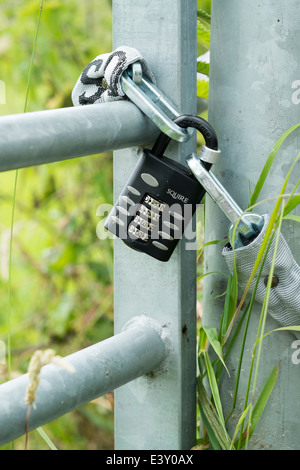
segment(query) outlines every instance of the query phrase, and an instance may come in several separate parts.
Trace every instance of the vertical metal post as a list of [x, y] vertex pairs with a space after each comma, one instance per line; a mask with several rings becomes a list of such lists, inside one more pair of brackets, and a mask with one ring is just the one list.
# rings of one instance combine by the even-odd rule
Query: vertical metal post
[[[196, 417], [195, 409], [196, 347], [196, 257], [195, 250], [187, 251], [183, 240], [168, 263], [163, 263], [129, 249], [121, 240], [115, 240], [115, 268], [114, 272], [115, 296], [115, 333], [121, 332], [122, 326], [134, 316], [143, 314], [169, 326], [173, 342], [173, 349], [170, 355], [165, 373], [152, 377], [142, 377], [117, 390], [115, 400], [115, 449], [188, 449], [194, 445]], [[184, 113], [196, 113], [196, 0], [155, 0], [151, 1], [113, 0], [113, 26], [114, 48], [125, 45], [137, 48], [143, 54], [155, 76], [159, 87]], [[138, 158], [139, 150], [135, 148], [114, 152], [114, 182], [115, 196], [118, 195]], [[195, 149], [196, 142], [194, 138], [185, 144], [170, 143], [167, 154], [179, 161], [183, 162], [186, 155]]]
[[[212, 0], [212, 17], [209, 119], [217, 131], [222, 157], [215, 167], [214, 172], [242, 208], [246, 208], [249, 201], [249, 181], [252, 191], [265, 162], [273, 146], [284, 131], [299, 122], [299, 106], [295, 88], [299, 88], [300, 70], [299, 56], [300, 36], [299, 24], [300, 6], [298, 0], [243, 2], [236, 0]], [[280, 363], [279, 373], [276, 385], [252, 441], [251, 448], [264, 449], [299, 449], [300, 435], [300, 399], [299, 394], [300, 378], [298, 361], [293, 361], [295, 350], [294, 338], [290, 333], [280, 332], [268, 336], [264, 341], [258, 388], [258, 392], [274, 366]], [[259, 200], [278, 194], [289, 169], [299, 152], [300, 133], [296, 130], [285, 142], [278, 154]], [[206, 324], [219, 326], [223, 299], [216, 297], [226, 289], [225, 276], [213, 274], [205, 278], [204, 293], [204, 320]], [[224, 238], [227, 234], [228, 222], [215, 205], [207, 199], [206, 214], [206, 241]], [[260, 311], [258, 307], [252, 314], [249, 339], [247, 343], [238, 402], [245, 396], [251, 352], [255, 339]], [[211, 245], [206, 252], [206, 271], [229, 273], [222, 258], [220, 245]], [[299, 227], [290, 220], [283, 223], [283, 233], [298, 263], [300, 259], [299, 243], [300, 233]], [[226, 412], [230, 411], [232, 401], [231, 396], [234, 389], [236, 360], [228, 363], [232, 378], [224, 378], [222, 384], [222, 400]], [[291, 190], [300, 176], [299, 165], [295, 165], [287, 193]], [[267, 201], [256, 209], [261, 214], [271, 212], [275, 201]], [[268, 317], [266, 331], [270, 331], [279, 325]], [[241, 345], [237, 344], [230, 357], [237, 356]], [[232, 425], [237, 425], [233, 418]]]

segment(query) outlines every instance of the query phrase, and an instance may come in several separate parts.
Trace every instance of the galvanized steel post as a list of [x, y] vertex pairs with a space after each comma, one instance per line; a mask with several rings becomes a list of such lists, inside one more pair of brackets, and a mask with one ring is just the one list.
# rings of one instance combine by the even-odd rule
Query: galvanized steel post
[[[167, 373], [152, 377], [138, 379], [116, 391], [115, 424], [115, 449], [189, 449], [195, 444], [196, 412], [196, 257], [195, 249], [187, 251], [184, 239], [168, 263], [162, 263], [130, 249], [119, 240], [115, 240], [115, 330], [117, 334], [131, 317], [141, 313], [169, 326], [173, 340], [173, 350], [170, 355]], [[172, 100], [183, 113], [196, 114], [196, 0], [155, 0], [151, 1], [113, 0], [113, 18], [114, 48], [124, 45], [135, 47], [143, 54], [156, 78], [158, 87]], [[118, 195], [137, 160], [140, 149], [134, 148], [114, 153], [114, 172], [115, 198]], [[168, 154], [176, 160], [184, 162], [184, 157], [195, 150], [196, 142], [194, 137], [187, 144], [169, 144]]]
[[[257, 181], [264, 164], [275, 143], [286, 130], [299, 122], [299, 100], [300, 66], [299, 57], [300, 35], [299, 25], [300, 7], [299, 0], [243, 2], [239, 0], [212, 0], [211, 62], [210, 77], [209, 120], [217, 132], [222, 156], [214, 169], [216, 175], [242, 208], [246, 208], [249, 202], [249, 183], [252, 190]], [[274, 366], [280, 363], [279, 375], [272, 395], [250, 444], [253, 449], [299, 449], [300, 435], [300, 376], [299, 361], [292, 360], [295, 355], [294, 338], [288, 331], [270, 335], [264, 339], [263, 356], [259, 375], [258, 392]], [[229, 273], [222, 258], [220, 245], [213, 245], [206, 249], [206, 272], [223, 272], [205, 277], [204, 290], [204, 323], [218, 327], [222, 311], [222, 298], [218, 297], [226, 287], [224, 274]], [[260, 201], [278, 194], [289, 169], [299, 153], [300, 130], [291, 134], [280, 149], [260, 197]], [[206, 242], [224, 238], [228, 232], [228, 221], [207, 197], [206, 212]], [[252, 315], [239, 394], [239, 403], [245, 395], [251, 351], [255, 338], [260, 311], [258, 307]], [[230, 379], [224, 374], [221, 390], [225, 413], [230, 411], [234, 387], [236, 360], [230, 360], [228, 366], [231, 373]], [[300, 259], [299, 243], [300, 235], [299, 227], [292, 221], [284, 221], [283, 233], [298, 263]], [[256, 208], [257, 213], [270, 213], [274, 205], [274, 200], [265, 202]], [[294, 167], [287, 193], [292, 190], [300, 175], [299, 164]], [[267, 321], [266, 332], [276, 328], [278, 324], [269, 317]], [[231, 357], [238, 356], [240, 342], [231, 353]], [[232, 426], [236, 424], [233, 418]]]

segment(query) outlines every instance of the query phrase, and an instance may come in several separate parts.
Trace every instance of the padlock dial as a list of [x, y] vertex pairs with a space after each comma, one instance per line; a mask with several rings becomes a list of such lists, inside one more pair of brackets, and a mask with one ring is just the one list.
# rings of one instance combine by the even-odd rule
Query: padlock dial
[[139, 160], [135, 168], [107, 219], [105, 225], [107, 229], [123, 240], [126, 244], [135, 249], [144, 252], [153, 257], [162, 261], [167, 261], [173, 252], [185, 229], [192, 217], [205, 192], [201, 186], [186, 167], [166, 157], [158, 157], [152, 154], [149, 150], [145, 150]]

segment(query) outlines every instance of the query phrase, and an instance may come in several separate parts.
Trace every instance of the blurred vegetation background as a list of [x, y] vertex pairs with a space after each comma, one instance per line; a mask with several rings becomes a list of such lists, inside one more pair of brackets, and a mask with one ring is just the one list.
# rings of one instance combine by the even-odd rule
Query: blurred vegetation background
[[[37, 349], [53, 348], [57, 354], [64, 356], [113, 335], [113, 248], [111, 239], [98, 240], [95, 229], [100, 218], [96, 216], [97, 207], [103, 203], [112, 203], [112, 153], [104, 154], [19, 170], [14, 221], [11, 282], [9, 276], [9, 250], [15, 171], [0, 174], [0, 339], [6, 343], [10, 334], [12, 364], [11, 371], [12, 378], [27, 372], [29, 360]], [[82, 70], [95, 56], [112, 50], [112, 21], [111, 0], [46, 0], [44, 4], [33, 68], [27, 110], [32, 111], [72, 106], [71, 92]], [[29, 68], [41, 0], [0, 0], [0, 80], [6, 84], [6, 104], [0, 104], [0, 115], [23, 113]], [[44, 426], [44, 430], [59, 450], [113, 449], [113, 395], [109, 394]], [[34, 431], [29, 434], [29, 449], [49, 449], [48, 444]], [[0, 383], [8, 380], [8, 364], [0, 364]], [[198, 7], [210, 12], [210, 0], [198, 0]], [[23, 449], [25, 438], [21, 437], [14, 442], [14, 449]], [[201, 43], [199, 51], [204, 52], [207, 45]], [[1, 450], [11, 448], [6, 444]]]

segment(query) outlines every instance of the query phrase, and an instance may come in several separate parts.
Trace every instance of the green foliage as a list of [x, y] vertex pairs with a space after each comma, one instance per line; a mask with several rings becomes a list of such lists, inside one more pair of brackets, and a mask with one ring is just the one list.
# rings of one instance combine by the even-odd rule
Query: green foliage
[[[99, 9], [94, 1], [83, 2], [79, 0], [46, 0], [43, 7], [43, 16], [36, 50], [29, 97], [29, 106], [28, 111], [56, 108], [71, 105], [70, 93], [81, 71], [92, 58], [111, 49], [112, 30], [111, 25], [111, 9], [108, 1], [103, 1], [103, 8]], [[6, 104], [0, 107], [0, 114], [23, 111], [25, 94], [24, 87], [27, 82], [29, 66], [36, 29], [36, 23], [39, 12], [40, 0], [0, 0], [1, 33], [0, 44], [1, 72], [1, 79], [6, 83], [7, 95]]]
[[[210, 16], [207, 14], [204, 20], [203, 15], [204, 12], [198, 10], [197, 34], [198, 44], [206, 51], [210, 50], [209, 49], [210, 41]], [[199, 13], [201, 13], [201, 16], [199, 16]]]
[[[202, 55], [209, 50], [210, 40], [210, 16], [209, 12], [210, 2], [198, 2], [197, 21], [197, 36], [198, 52], [198, 56]], [[208, 100], [208, 95], [209, 85], [208, 80], [202, 79], [200, 74], [197, 81], [197, 96], [204, 99]], [[198, 59], [197, 66], [197, 73], [204, 75], [209, 76], [209, 64]], [[206, 6], [207, 10], [204, 10]]]
[[[11, 266], [11, 295], [8, 299], [10, 224], [16, 172], [1, 173], [0, 178], [0, 252], [0, 293], [1, 297], [0, 338], [11, 346], [11, 378], [26, 372], [29, 360], [36, 349], [53, 348], [59, 354], [64, 356], [111, 336], [113, 332], [113, 261], [112, 240], [98, 240], [95, 230], [100, 219], [96, 214], [100, 203], [112, 203], [112, 155], [108, 153], [44, 166], [19, 170], [15, 204], [13, 244]], [[36, 45], [37, 20], [40, 14], [40, 0], [0, 0], [1, 33], [0, 38], [1, 78], [6, 84], [6, 104], [0, 106], [0, 114], [23, 112], [29, 73], [31, 69], [27, 111], [71, 106], [71, 91], [85, 65], [97, 55], [111, 50], [111, 5], [107, 0], [100, 12], [94, 2], [48, 0], [44, 2]], [[50, 423], [41, 430], [30, 433], [29, 449], [47, 449], [50, 442], [58, 449], [109, 449], [113, 447], [113, 422], [112, 399], [107, 396]], [[6, 381], [8, 377], [7, 365], [0, 365], [0, 381]], [[14, 448], [24, 448], [24, 437], [14, 441]], [[31, 67], [31, 59], [35, 43], [34, 59]], [[10, 321], [7, 315], [11, 306]]]

